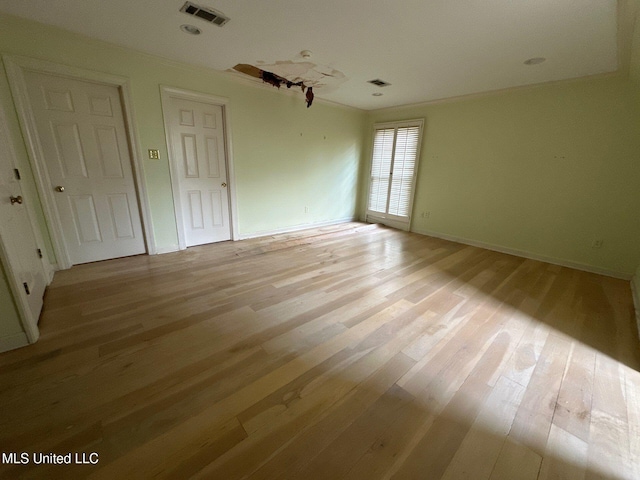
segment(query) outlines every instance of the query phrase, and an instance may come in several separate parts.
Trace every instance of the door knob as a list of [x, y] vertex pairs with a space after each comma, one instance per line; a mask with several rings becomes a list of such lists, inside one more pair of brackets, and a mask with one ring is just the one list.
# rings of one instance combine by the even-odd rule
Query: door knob
[[56, 186], [55, 189], [57, 192], [63, 192], [65, 191], [65, 187], [63, 186]]
[[223, 188], [227, 186], [227, 183], [222, 183], [221, 185]]
[[10, 199], [11, 205], [16, 204], [21, 204], [23, 203], [23, 199], [20, 195], [16, 197], [10, 195]]

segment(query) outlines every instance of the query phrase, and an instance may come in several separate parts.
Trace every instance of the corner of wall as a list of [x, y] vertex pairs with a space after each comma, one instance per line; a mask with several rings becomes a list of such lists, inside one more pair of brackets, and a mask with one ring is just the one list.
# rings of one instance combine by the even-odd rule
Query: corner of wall
[[635, 313], [639, 339], [640, 341], [640, 265], [631, 281], [631, 287], [634, 305], [635, 307]]
[[363, 117], [362, 127], [361, 148], [361, 158], [360, 167], [356, 208], [355, 216], [364, 221], [367, 205], [367, 199], [369, 184], [369, 172], [371, 153], [372, 131], [371, 132], [372, 118], [369, 111]]
[[629, 8], [631, 17], [629, 21], [630, 22], [631, 36], [629, 50], [629, 78], [634, 86], [636, 99], [638, 99], [638, 103], [640, 104], [640, 0], [633, 0], [633, 1]]
[[[634, 92], [638, 107], [640, 107], [640, 0], [632, 0], [633, 11], [635, 14], [635, 20], [632, 40], [630, 66], [630, 79], [634, 88]], [[639, 265], [634, 276], [631, 281], [631, 286], [635, 310], [635, 314], [639, 338], [640, 340], [640, 265]]]
[[29, 342], [25, 333], [21, 331], [20, 333], [0, 336], [0, 353], [2, 353], [29, 345]]

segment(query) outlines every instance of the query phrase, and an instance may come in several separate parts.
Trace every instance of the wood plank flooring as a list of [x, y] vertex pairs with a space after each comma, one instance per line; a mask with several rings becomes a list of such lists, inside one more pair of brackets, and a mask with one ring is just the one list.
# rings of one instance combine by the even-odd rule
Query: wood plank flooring
[[57, 273], [46, 297], [38, 344], [0, 355], [0, 452], [99, 454], [98, 464], [1, 464], [0, 478], [189, 479], [492, 479], [640, 479], [640, 344], [634, 324], [633, 306], [628, 282], [373, 225], [352, 223], [284, 235], [197, 247], [173, 254], [133, 257], [79, 266]]

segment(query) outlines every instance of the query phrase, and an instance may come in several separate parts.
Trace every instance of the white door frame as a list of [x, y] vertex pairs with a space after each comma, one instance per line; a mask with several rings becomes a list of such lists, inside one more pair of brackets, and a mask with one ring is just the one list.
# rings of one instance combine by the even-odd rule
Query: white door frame
[[136, 188], [147, 253], [153, 255], [156, 251], [143, 166], [139, 152], [139, 144], [131, 98], [129, 80], [124, 77], [67, 66], [27, 57], [4, 55], [3, 59], [30, 160], [51, 238], [59, 269], [67, 269], [73, 266], [63, 234], [60, 217], [56, 207], [50, 180], [44, 159], [44, 152], [37, 133], [35, 119], [28, 96], [25, 78], [26, 71], [49, 74], [116, 87], [120, 93], [127, 137], [131, 159], [134, 181]]
[[0, 261], [4, 269], [11, 292], [12, 296], [14, 300], [19, 317], [29, 343], [34, 343], [39, 339], [38, 319], [34, 318], [28, 304], [20, 292], [19, 284], [3, 240], [0, 235]]
[[227, 178], [231, 221], [231, 241], [238, 239], [237, 208], [235, 190], [235, 177], [234, 173], [230, 121], [229, 102], [228, 98], [161, 85], [160, 85], [165, 132], [170, 170], [171, 183], [173, 192], [174, 212], [175, 216], [180, 250], [187, 249], [186, 243], [179, 182], [179, 174], [173, 152], [173, 147], [170, 132], [170, 98], [173, 97], [202, 103], [213, 104], [222, 108], [225, 140], [225, 160], [227, 167]]
[[[22, 286], [18, 277], [14, 270], [14, 266], [10, 255], [6, 248], [5, 242], [0, 231], [0, 263], [2, 264], [21, 323], [29, 343], [35, 343], [39, 337], [38, 318], [34, 318], [32, 311], [27, 301], [24, 297], [24, 290], [21, 291]], [[0, 162], [6, 161], [11, 169], [17, 167], [16, 154], [11, 139], [8, 134], [3, 133], [8, 131], [8, 125], [4, 113], [0, 108], [0, 134], [3, 137], [0, 145], [6, 147], [0, 150]], [[38, 247], [44, 251], [44, 245], [38, 227], [34, 224], [35, 216], [30, 199], [27, 199], [24, 206], [27, 211], [27, 215]], [[42, 264], [47, 284], [51, 282], [53, 274], [53, 269], [48, 262], [42, 261]]]

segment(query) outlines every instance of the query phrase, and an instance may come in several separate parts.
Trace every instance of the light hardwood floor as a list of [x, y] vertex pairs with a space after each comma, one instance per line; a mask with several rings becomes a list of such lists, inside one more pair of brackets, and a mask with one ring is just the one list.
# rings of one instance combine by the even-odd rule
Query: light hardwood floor
[[98, 465], [0, 465], [1, 478], [80, 478], [327, 479], [631, 479], [640, 479], [640, 347], [633, 321], [633, 306], [628, 282], [377, 226], [355, 223], [266, 238], [198, 247], [174, 254], [134, 257], [75, 267], [57, 274], [46, 296], [39, 343], [0, 355], [0, 451], [5, 452], [99, 453]]

